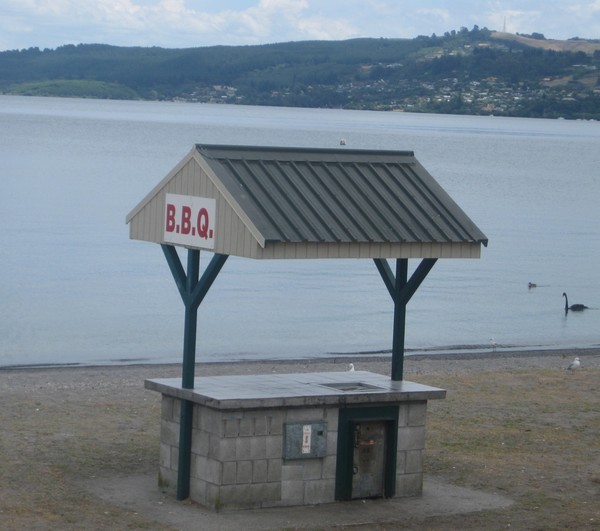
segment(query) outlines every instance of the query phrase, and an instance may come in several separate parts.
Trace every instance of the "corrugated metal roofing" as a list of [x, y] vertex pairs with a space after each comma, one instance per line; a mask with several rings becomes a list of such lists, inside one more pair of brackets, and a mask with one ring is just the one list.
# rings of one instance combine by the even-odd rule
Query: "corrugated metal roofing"
[[197, 151], [261, 234], [265, 242], [351, 243], [355, 242], [476, 243], [487, 245], [487, 238], [416, 159], [411, 151], [386, 151], [337, 149], [285, 148], [197, 145]]

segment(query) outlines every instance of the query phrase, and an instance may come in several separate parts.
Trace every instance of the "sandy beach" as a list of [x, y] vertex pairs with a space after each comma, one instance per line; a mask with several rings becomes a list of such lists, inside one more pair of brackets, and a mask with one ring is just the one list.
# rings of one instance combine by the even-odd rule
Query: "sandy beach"
[[[410, 522], [390, 521], [355, 522], [354, 529], [397, 529], [426, 522], [428, 530], [458, 526], [464, 529], [506, 528], [506, 522], [527, 516], [556, 520], [556, 514], [572, 503], [572, 493], [565, 489], [576, 489], [585, 528], [597, 529], [600, 524], [598, 501], [600, 489], [600, 348], [454, 355], [406, 356], [405, 379], [449, 389], [447, 399], [432, 405], [429, 416], [428, 447], [426, 474], [460, 488], [479, 489], [508, 497], [516, 502], [508, 508], [480, 510], [463, 515], [415, 515]], [[0, 369], [2, 443], [0, 527], [7, 529], [184, 529], [186, 520], [179, 520], [177, 501], [162, 499], [145, 512], [139, 499], [130, 510], [100, 494], [102, 486], [113, 485], [112, 492], [128, 478], [155, 478], [157, 473], [160, 396], [143, 388], [145, 378], [180, 377], [181, 365], [131, 365], [125, 366]], [[320, 360], [266, 361], [231, 363], [198, 363], [196, 375], [255, 374], [340, 371], [352, 361], [357, 369], [390, 375], [390, 358], [345, 357]], [[535, 454], [526, 458], [526, 451], [548, 453], [525, 481], [515, 481], [515, 470], [537, 466]], [[499, 461], [486, 445], [493, 445], [490, 434], [505, 439], [496, 449], [499, 455], [514, 446], [514, 451]], [[323, 517], [319, 528], [310, 520], [291, 529], [331, 528]], [[573, 373], [565, 370], [576, 355], [583, 366]], [[254, 528], [270, 529], [268, 521]], [[160, 511], [162, 504], [170, 508], [165, 514]], [[227, 529], [225, 519], [216, 528]], [[540, 528], [558, 528], [554, 524]]]

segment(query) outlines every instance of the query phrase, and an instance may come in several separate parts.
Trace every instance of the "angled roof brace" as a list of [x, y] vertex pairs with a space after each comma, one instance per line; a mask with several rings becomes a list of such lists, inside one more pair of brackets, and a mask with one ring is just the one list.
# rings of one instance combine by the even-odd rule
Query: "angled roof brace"
[[408, 281], [408, 259], [396, 259], [396, 273], [394, 274], [387, 260], [379, 259], [374, 259], [375, 264], [390, 294], [394, 304], [391, 379], [395, 381], [403, 380], [404, 349], [405, 337], [406, 306], [438, 259], [423, 259]]

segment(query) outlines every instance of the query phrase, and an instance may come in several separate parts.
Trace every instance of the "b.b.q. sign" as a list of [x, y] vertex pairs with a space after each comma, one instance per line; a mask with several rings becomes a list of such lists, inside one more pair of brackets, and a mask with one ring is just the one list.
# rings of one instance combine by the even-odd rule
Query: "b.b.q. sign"
[[172, 194], [167, 193], [166, 197], [164, 227], [164, 238], [165, 242], [173, 243], [195, 248], [214, 249], [214, 243], [215, 231], [214, 226], [216, 206], [216, 199], [200, 197]]

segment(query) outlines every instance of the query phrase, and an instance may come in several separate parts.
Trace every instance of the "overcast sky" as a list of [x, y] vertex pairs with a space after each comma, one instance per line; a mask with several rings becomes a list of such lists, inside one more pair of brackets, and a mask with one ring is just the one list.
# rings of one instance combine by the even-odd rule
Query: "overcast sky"
[[600, 0], [508, 0], [504, 1], [470, 0], [145, 0], [0, 0], [0, 50], [30, 48], [55, 48], [64, 44], [101, 43], [123, 46], [158, 46], [172, 48], [218, 45], [243, 45], [306, 40], [340, 40], [359, 37], [411, 38], [421, 35], [442, 34], [453, 29], [477, 26], [516, 33], [542, 33], [548, 38], [565, 39], [576, 37], [600, 39]]

